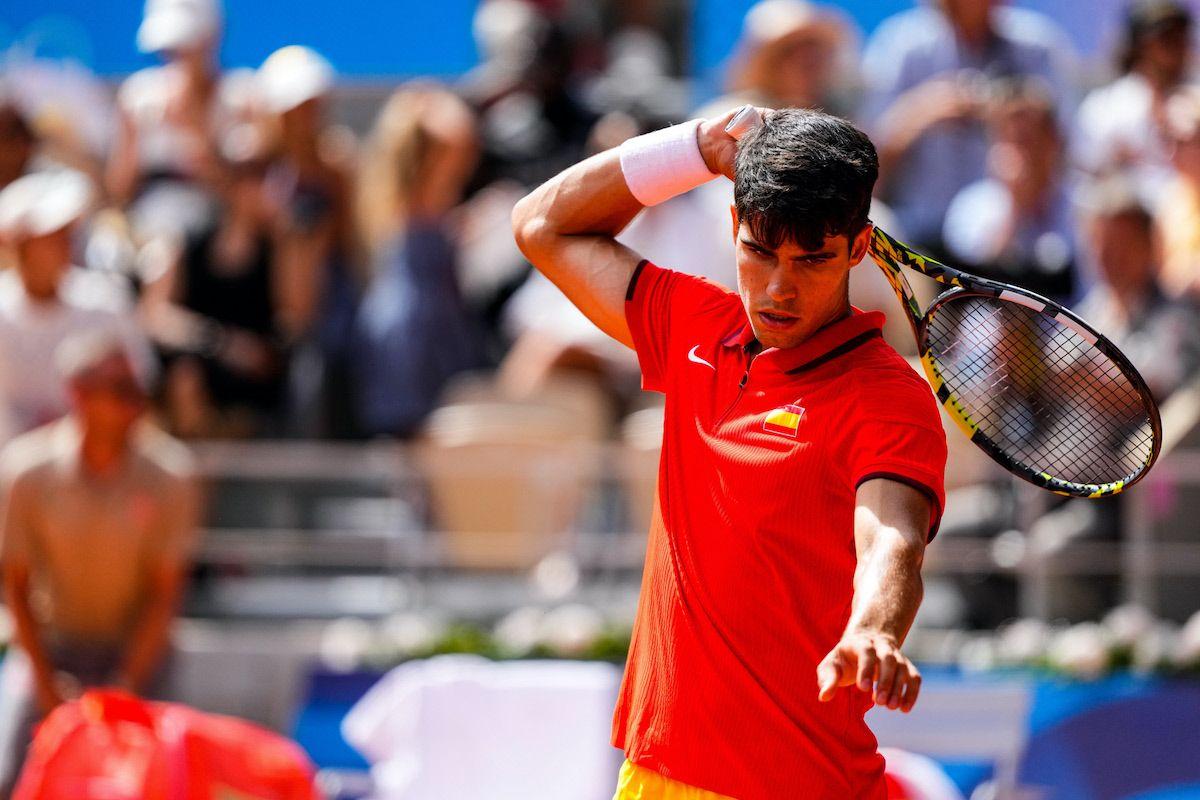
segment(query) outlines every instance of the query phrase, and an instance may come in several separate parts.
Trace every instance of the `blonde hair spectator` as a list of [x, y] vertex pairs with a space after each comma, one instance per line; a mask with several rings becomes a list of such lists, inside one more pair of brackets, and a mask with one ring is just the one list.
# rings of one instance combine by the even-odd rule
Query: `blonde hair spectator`
[[361, 158], [357, 212], [361, 234], [369, 250], [374, 254], [404, 229], [406, 220], [413, 217], [437, 217], [449, 210], [459, 202], [463, 188], [477, 160], [478, 142], [474, 116], [466, 104], [451, 92], [433, 84], [414, 83], [402, 87], [389, 98], [379, 114]]
[[809, 107], [847, 106], [833, 109], [844, 113], [849, 111], [849, 94], [857, 83], [857, 63], [858, 38], [852, 24], [836, 9], [799, 0], [762, 0], [749, 10], [727, 74], [727, 91], [761, 105]]

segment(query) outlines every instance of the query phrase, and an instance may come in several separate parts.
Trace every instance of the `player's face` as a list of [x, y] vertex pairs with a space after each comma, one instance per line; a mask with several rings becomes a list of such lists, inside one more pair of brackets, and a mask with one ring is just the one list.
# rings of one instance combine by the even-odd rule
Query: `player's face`
[[791, 241], [786, 241], [774, 248], [756, 240], [747, 225], [738, 223], [735, 211], [734, 227], [739, 293], [756, 337], [764, 347], [787, 348], [799, 345], [821, 328], [848, 313], [848, 272], [864, 257], [869, 240], [870, 225], [851, 240], [845, 235], [827, 237], [820, 249], [808, 250]]

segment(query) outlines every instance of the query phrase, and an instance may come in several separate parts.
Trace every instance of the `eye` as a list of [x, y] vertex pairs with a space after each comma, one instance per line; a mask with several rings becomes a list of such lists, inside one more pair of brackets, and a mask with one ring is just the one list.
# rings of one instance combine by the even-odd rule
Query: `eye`
[[757, 255], [764, 256], [770, 255], [769, 251], [762, 247], [746, 240], [742, 240], [742, 244], [749, 250]]

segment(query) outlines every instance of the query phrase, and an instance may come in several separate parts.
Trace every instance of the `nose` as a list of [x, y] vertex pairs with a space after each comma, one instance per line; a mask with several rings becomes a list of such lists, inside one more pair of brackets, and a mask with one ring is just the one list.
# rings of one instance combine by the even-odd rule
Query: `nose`
[[797, 294], [797, 289], [795, 278], [790, 271], [777, 266], [771, 273], [766, 290], [769, 297], [775, 304], [784, 304], [796, 298]]

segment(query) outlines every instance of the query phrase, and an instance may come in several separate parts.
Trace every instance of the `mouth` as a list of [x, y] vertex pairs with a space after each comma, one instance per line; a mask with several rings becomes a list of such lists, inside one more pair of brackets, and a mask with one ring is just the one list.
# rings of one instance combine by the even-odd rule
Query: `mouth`
[[775, 331], [783, 331], [792, 327], [799, 321], [798, 317], [783, 312], [775, 311], [759, 311], [755, 313], [764, 328]]

